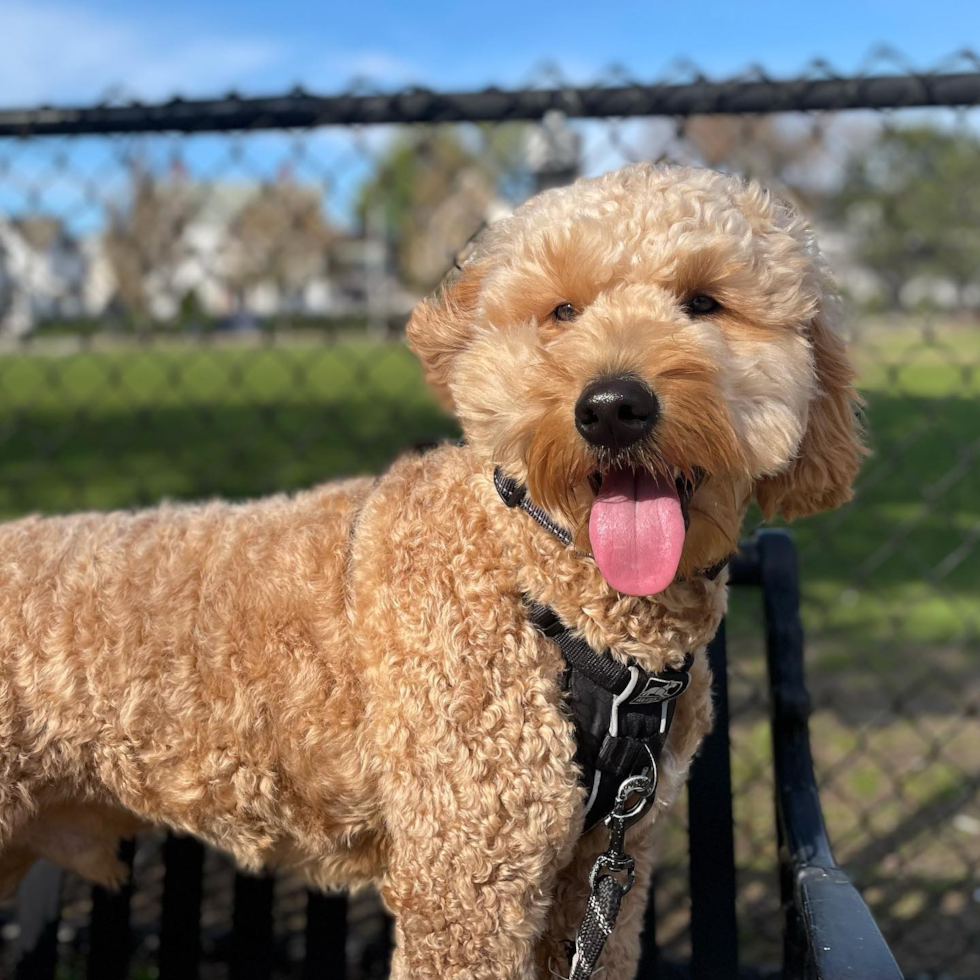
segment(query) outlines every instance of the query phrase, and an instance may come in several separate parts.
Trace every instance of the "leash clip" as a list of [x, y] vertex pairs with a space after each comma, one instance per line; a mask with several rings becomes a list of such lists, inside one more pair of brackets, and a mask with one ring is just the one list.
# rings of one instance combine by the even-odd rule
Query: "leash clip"
[[620, 885], [623, 897], [629, 892], [635, 880], [635, 860], [625, 850], [625, 835], [628, 828], [648, 811], [656, 790], [657, 778], [656, 764], [651, 753], [650, 767], [643, 772], [629, 777], [622, 782], [617, 792], [614, 808], [604, 821], [609, 831], [609, 845], [606, 851], [598, 856], [590, 873], [590, 887], [594, 889], [599, 878], [620, 873], [626, 873], [626, 882]]
[[620, 784], [613, 809], [606, 819], [607, 826], [613, 826], [609, 821], [622, 820], [628, 828], [648, 811], [656, 791], [658, 779], [658, 770], [652, 751], [646, 746], [650, 762], [649, 766], [640, 773], [629, 777]]
[[[650, 766], [640, 773], [628, 777], [620, 784], [613, 809], [604, 821], [609, 833], [609, 847], [596, 858], [589, 877], [590, 891], [585, 914], [572, 947], [569, 980], [589, 980], [593, 975], [598, 960], [606, 941], [614, 929], [622, 901], [635, 883], [635, 860], [625, 849], [625, 836], [627, 829], [651, 807], [657, 784], [657, 766], [651, 751]], [[625, 873], [625, 882], [615, 876]]]

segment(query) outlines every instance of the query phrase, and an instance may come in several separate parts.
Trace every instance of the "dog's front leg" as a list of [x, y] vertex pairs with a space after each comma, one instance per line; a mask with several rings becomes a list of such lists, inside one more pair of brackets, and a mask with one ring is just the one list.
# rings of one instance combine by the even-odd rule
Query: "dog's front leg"
[[418, 786], [389, 814], [392, 848], [383, 894], [396, 919], [397, 948], [391, 976], [400, 980], [447, 980], [451, 978], [512, 980], [535, 977], [534, 948], [543, 932], [558, 873], [575, 833], [577, 793], [563, 791], [548, 799], [549, 792], [557, 786], [531, 786], [531, 773], [508, 769], [493, 779], [478, 779], [467, 794], [459, 794], [445, 777], [435, 773], [424, 788]]
[[[597, 856], [608, 847], [608, 831], [601, 825], [578, 842], [571, 862], [559, 873], [554, 901], [543, 940], [539, 945], [537, 955], [540, 975], [547, 977], [567, 977], [569, 970], [568, 954], [584, 915], [590, 889], [589, 874]], [[634, 858], [636, 866], [635, 884], [623, 901], [612, 935], [608, 938], [598, 963], [597, 977], [601, 976], [601, 980], [633, 980], [638, 964], [644, 913], [654, 864], [653, 849], [653, 821], [649, 816], [627, 832], [627, 850]]]
[[469, 799], [456, 795], [446, 781], [437, 777], [424, 793], [402, 807], [391, 828], [393, 846], [382, 893], [396, 918], [397, 947], [391, 976], [400, 980], [446, 980], [450, 978], [526, 980], [536, 977], [534, 949], [543, 932], [561, 862], [567, 859], [577, 801], [574, 796], [549, 801], [519, 785], [522, 776], [511, 771], [505, 781], [492, 780], [474, 786]]
[[389, 852], [383, 883], [383, 896], [396, 918], [397, 945], [392, 975], [399, 980], [492, 980], [529, 980], [536, 977], [535, 948], [545, 927], [559, 869], [569, 859], [580, 825], [581, 795], [572, 761], [574, 745], [559, 707], [554, 666], [500, 670], [489, 685], [485, 676], [466, 675], [471, 660], [449, 684], [430, 674], [425, 695], [411, 705], [403, 695], [398, 703], [404, 707], [384, 725], [382, 796]]

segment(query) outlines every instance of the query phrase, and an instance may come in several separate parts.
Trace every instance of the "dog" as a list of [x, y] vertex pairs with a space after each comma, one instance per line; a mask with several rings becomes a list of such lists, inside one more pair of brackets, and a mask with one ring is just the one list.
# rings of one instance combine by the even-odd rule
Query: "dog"
[[[453, 280], [414, 309], [407, 335], [431, 386], [457, 414], [466, 442], [400, 458], [381, 479], [354, 478], [298, 494], [242, 504], [166, 505], [142, 512], [23, 519], [0, 526], [0, 878], [9, 888], [37, 856], [47, 858], [105, 885], [118, 885], [117, 840], [144, 825], [163, 825], [228, 851], [244, 869], [283, 868], [324, 889], [376, 883], [396, 919], [395, 978], [540, 978], [567, 973], [566, 947], [583, 915], [593, 858], [607, 845], [601, 828], [582, 837], [585, 791], [580, 784], [573, 727], [560, 689], [561, 653], [528, 622], [528, 599], [545, 605], [594, 649], [653, 671], [690, 663], [690, 687], [677, 701], [652, 814], [628, 832], [638, 876], [602, 958], [604, 980], [633, 976], [656, 816], [672, 804], [711, 719], [710, 680], [704, 652], [726, 609], [726, 574], [706, 575], [734, 551], [749, 502], [792, 520], [848, 501], [862, 451], [851, 365], [835, 330], [840, 303], [807, 222], [756, 184], [705, 170], [637, 165], [540, 194], [483, 233]], [[562, 541], [526, 513], [503, 505], [494, 486], [494, 470], [523, 485], [534, 506], [569, 533]]]

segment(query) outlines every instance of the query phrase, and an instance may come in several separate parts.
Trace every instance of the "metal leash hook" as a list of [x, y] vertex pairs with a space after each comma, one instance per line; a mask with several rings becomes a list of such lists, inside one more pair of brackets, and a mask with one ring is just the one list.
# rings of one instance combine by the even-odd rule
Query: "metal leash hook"
[[[590, 980], [608, 937], [612, 934], [623, 898], [630, 892], [635, 880], [635, 860], [625, 850], [625, 832], [648, 811], [653, 801], [657, 783], [657, 767], [651, 753], [651, 766], [642, 773], [629, 777], [619, 787], [614, 808], [605, 821], [610, 836], [608, 849], [598, 856], [590, 873], [590, 893], [584, 918], [576, 936], [568, 980]], [[625, 874], [625, 881], [621, 881], [616, 875]]]

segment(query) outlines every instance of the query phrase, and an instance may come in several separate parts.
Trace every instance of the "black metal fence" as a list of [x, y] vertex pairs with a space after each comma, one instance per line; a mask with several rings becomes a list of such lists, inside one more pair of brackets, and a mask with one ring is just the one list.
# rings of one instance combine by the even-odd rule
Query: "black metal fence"
[[[168, 497], [242, 496], [295, 488], [345, 473], [379, 469], [401, 446], [454, 432], [425, 390], [398, 334], [412, 302], [437, 281], [473, 233], [537, 189], [641, 159], [699, 163], [756, 176], [796, 200], [812, 216], [850, 305], [848, 332], [861, 375], [873, 450], [852, 505], [796, 527], [802, 557], [815, 749], [832, 836], [909, 976], [980, 976], [980, 598], [980, 479], [980, 66], [966, 54], [933, 74], [885, 66], [842, 79], [818, 65], [792, 82], [757, 75], [718, 84], [688, 75], [649, 86], [617, 75], [597, 87], [568, 87], [552, 76], [525, 91], [364, 93], [322, 98], [298, 91], [279, 98], [0, 111], [0, 514], [130, 506]], [[730, 626], [732, 723], [741, 929], [745, 961], [778, 962], [779, 928], [771, 835], [771, 770], [757, 623], [736, 606]], [[657, 879], [659, 909], [677, 909], [659, 938], [667, 956], [682, 957], [687, 945], [685, 834], [667, 824]], [[87, 909], [82, 901], [61, 923], [66, 944], [84, 934]], [[216, 863], [204, 888], [220, 904], [228, 872]], [[16, 946], [16, 929], [7, 922], [0, 939]]]

